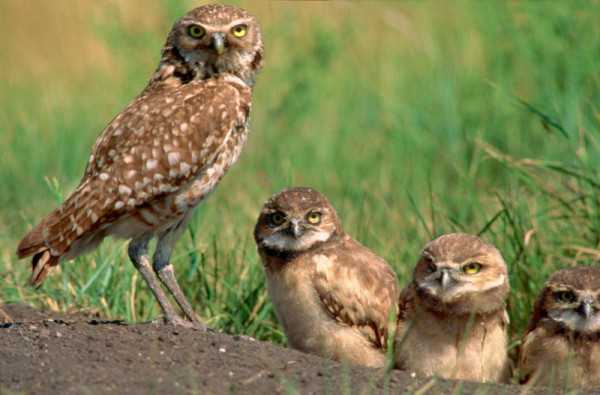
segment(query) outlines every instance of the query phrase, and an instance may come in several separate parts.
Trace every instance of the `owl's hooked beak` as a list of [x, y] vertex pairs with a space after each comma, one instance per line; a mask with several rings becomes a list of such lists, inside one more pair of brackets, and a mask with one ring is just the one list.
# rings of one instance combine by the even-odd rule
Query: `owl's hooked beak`
[[444, 290], [455, 284], [455, 280], [451, 278], [450, 273], [449, 273], [451, 269], [447, 269], [443, 268], [442, 270], [441, 268], [441, 279], [442, 289]]
[[304, 231], [303, 226], [302, 228], [300, 224], [302, 219], [298, 218], [291, 218], [290, 221], [290, 226], [288, 229], [292, 235], [296, 238], [297, 238], [304, 233]]
[[212, 36], [212, 48], [215, 53], [220, 56], [223, 52], [225, 48], [226, 37], [224, 33], [213, 33]]
[[594, 300], [588, 299], [583, 299], [580, 306], [576, 309], [580, 314], [584, 315], [586, 319], [589, 319], [595, 312], [595, 311], [592, 305], [593, 301]]

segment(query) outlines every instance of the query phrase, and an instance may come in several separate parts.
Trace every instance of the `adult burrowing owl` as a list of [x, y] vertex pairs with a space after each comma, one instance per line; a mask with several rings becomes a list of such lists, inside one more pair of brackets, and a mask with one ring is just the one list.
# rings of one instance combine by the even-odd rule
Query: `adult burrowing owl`
[[289, 345], [295, 349], [332, 359], [370, 366], [380, 367], [385, 365], [388, 327], [396, 312], [398, 289], [395, 273], [385, 261], [345, 233], [337, 213], [324, 196], [311, 188], [291, 188], [279, 192], [267, 200], [260, 214], [254, 231], [254, 235], [264, 267], [268, 292], [279, 321], [283, 328]]
[[[20, 242], [17, 252], [20, 259], [33, 255], [31, 284], [38, 288], [60, 261], [72, 259], [95, 248], [107, 234], [131, 240], [128, 251], [132, 262], [147, 283], [160, 305], [167, 323], [205, 328], [179, 287], [169, 261], [174, 243], [189, 221], [196, 206], [209, 195], [230, 166], [237, 160], [246, 139], [248, 119], [251, 108], [253, 79], [263, 66], [263, 44], [257, 21], [250, 13], [238, 8], [220, 5], [209, 5], [193, 9], [176, 22], [162, 50], [161, 62], [142, 93], [129, 104], [104, 130], [95, 142], [81, 183], [62, 205], [39, 222]], [[157, 242], [152, 267], [192, 323], [186, 321], [177, 315], [153, 274], [149, 261], [148, 242], [156, 236]]]
[[535, 302], [533, 315], [522, 338], [521, 363], [521, 371], [524, 376], [522, 381], [536, 385], [585, 387], [600, 386], [600, 268], [580, 266], [560, 270], [553, 274], [544, 285]]
[[509, 290], [506, 266], [500, 253], [495, 247], [476, 236], [461, 233], [445, 234], [426, 245], [414, 270], [413, 281], [401, 291], [399, 306], [399, 319], [395, 342], [395, 351], [398, 358], [396, 367], [425, 376], [438, 375], [448, 378], [487, 382], [507, 382], [510, 374], [506, 350], [507, 344], [506, 328], [508, 320], [505, 304]]

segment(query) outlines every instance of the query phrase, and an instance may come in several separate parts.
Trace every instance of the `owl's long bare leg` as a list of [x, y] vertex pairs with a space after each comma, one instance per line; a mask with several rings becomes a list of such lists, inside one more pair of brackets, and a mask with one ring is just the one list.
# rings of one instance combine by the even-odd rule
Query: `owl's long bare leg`
[[147, 236], [144, 236], [140, 238], [134, 238], [129, 245], [128, 252], [130, 258], [133, 264], [147, 284], [160, 306], [166, 322], [176, 325], [181, 323], [177, 321], [182, 321], [181, 317], [178, 316], [161, 287], [160, 284], [154, 275], [152, 268], [149, 261], [148, 246], [151, 237]]
[[173, 246], [178, 237], [186, 227], [194, 211], [190, 211], [179, 223], [165, 232], [158, 236], [156, 248], [153, 258], [153, 267], [159, 278], [167, 288], [187, 317], [197, 329], [207, 330], [209, 329], [200, 319], [195, 312], [192, 306], [183, 293], [175, 277], [173, 267], [170, 261]]

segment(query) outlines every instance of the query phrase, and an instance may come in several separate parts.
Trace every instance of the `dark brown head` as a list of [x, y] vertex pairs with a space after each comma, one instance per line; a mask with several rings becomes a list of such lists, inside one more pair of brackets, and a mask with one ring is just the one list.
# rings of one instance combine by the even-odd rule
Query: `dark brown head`
[[585, 335], [600, 335], [600, 268], [585, 266], [576, 266], [563, 269], [556, 272], [548, 279], [539, 293], [535, 301], [533, 317], [528, 327], [530, 331], [542, 321], [553, 331], [570, 331]]
[[264, 64], [264, 50], [262, 38], [258, 22], [253, 15], [240, 8], [217, 4], [213, 4], [196, 8], [177, 20], [167, 39], [162, 51], [162, 59], [156, 74], [162, 79], [172, 76], [178, 77], [185, 83], [195, 79], [205, 79], [216, 74], [227, 73], [235, 75], [245, 81], [247, 85], [252, 86], [254, 76], [259, 73]]
[[448, 311], [458, 314], [468, 314], [473, 311], [480, 313], [489, 313], [504, 307], [509, 289], [506, 265], [499, 251], [492, 245], [477, 236], [461, 233], [453, 233], [441, 236], [426, 245], [414, 270], [413, 281], [417, 284], [419, 293], [427, 307], [433, 310]]
[[308, 250], [335, 237], [343, 235], [342, 225], [336, 212], [325, 197], [314, 189], [302, 187], [297, 187], [283, 190], [273, 195], [266, 201], [260, 214], [254, 230], [255, 240], [260, 250], [265, 249], [285, 253], [297, 253]]

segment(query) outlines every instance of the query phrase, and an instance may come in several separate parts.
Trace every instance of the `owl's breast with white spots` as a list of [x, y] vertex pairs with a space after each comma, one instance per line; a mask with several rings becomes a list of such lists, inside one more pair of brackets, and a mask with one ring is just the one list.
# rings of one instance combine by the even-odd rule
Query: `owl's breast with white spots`
[[207, 198], [230, 167], [236, 162], [240, 155], [247, 136], [247, 130], [245, 126], [241, 129], [233, 127], [214, 156], [214, 160], [210, 163], [197, 175], [180, 189], [173, 201], [172, 206], [178, 211], [184, 212], [197, 205], [203, 200]]

